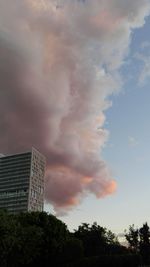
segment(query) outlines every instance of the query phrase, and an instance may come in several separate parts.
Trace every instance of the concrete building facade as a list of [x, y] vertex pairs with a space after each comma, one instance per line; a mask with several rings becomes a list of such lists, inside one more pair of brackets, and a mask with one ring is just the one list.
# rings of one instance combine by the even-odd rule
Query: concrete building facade
[[0, 208], [8, 210], [9, 213], [14, 214], [21, 212], [36, 211], [42, 211], [44, 203], [44, 178], [46, 161], [44, 156], [35, 149], [33, 147], [30, 152], [5, 156], [5, 155], [0, 154]]

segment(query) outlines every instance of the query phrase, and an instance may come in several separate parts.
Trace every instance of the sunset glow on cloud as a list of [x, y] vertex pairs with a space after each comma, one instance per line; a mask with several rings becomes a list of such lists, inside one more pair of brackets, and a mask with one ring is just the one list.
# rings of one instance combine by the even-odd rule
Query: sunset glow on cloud
[[146, 0], [129, 1], [119, 0], [99, 0], [85, 1], [69, 0], [65, 1], [41, 0], [30, 0], [26, 1], [15, 0], [11, 2], [7, 0], [0, 0], [0, 7], [0, 98], [0, 111], [2, 115], [0, 121], [0, 153], [8, 153], [21, 152], [29, 149], [33, 146], [41, 151], [47, 157], [47, 173], [45, 181], [45, 195], [46, 201], [52, 204], [56, 212], [61, 214], [71, 209], [74, 205], [78, 205], [85, 195], [92, 194], [99, 198], [112, 194], [116, 189], [116, 184], [107, 165], [101, 157], [100, 153], [108, 138], [108, 133], [104, 128], [105, 117], [104, 112], [110, 105], [107, 97], [119, 90], [122, 84], [119, 70], [128, 51], [132, 29], [142, 26], [150, 8], [150, 3]]

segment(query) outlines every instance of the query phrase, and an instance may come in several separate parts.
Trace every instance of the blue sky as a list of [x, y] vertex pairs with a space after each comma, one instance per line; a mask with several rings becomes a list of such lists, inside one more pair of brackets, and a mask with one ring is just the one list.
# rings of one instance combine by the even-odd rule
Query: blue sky
[[107, 161], [116, 180], [118, 185], [117, 191], [114, 195], [98, 200], [93, 196], [88, 196], [79, 207], [78, 207], [68, 215], [61, 219], [66, 222], [70, 229], [74, 229], [81, 223], [85, 221], [91, 223], [95, 220], [100, 224], [109, 228], [113, 231], [117, 233], [123, 232], [130, 225], [134, 223], [137, 227], [147, 220], [150, 224], [149, 217], [150, 185], [150, 170], [149, 166], [150, 154], [150, 128], [149, 117], [150, 111], [149, 98], [150, 100], [149, 78], [147, 73], [141, 82], [140, 78], [142, 73], [146, 72], [144, 68], [144, 61], [140, 59], [145, 57], [148, 62], [150, 38], [149, 32], [150, 22], [150, 17], [147, 17], [145, 25], [141, 28], [133, 31], [131, 43], [129, 52], [121, 69], [121, 74], [124, 81], [124, 85], [121, 91], [115, 95], [111, 96], [112, 106], [105, 112], [106, 118], [105, 128], [109, 130], [110, 134], [108, 142], [103, 151], [103, 158]]

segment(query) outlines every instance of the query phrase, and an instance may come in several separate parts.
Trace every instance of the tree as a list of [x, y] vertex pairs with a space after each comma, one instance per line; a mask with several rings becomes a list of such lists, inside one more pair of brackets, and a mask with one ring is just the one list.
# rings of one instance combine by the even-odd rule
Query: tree
[[110, 245], [119, 245], [119, 242], [116, 236], [112, 231], [108, 230], [106, 233], [107, 243]]
[[142, 257], [144, 265], [150, 263], [150, 229], [147, 223], [144, 223], [142, 227], [139, 230], [134, 228], [134, 225], [130, 226], [129, 228], [129, 232], [125, 234], [126, 240], [128, 241], [129, 245], [132, 250], [133, 251], [140, 254]]
[[5, 212], [0, 212], [0, 262], [1, 266], [6, 267], [32, 267], [36, 265], [46, 267], [53, 261], [56, 267], [62, 253], [65, 243], [68, 239], [69, 235], [66, 225], [55, 217], [44, 212], [22, 213], [18, 215], [9, 215]]
[[[83, 257], [83, 246], [82, 241], [74, 237], [73, 237], [70, 235], [64, 244], [64, 245], [61, 257], [60, 257], [62, 262], [75, 262]], [[61, 267], [61, 264], [60, 265]]]
[[140, 243], [139, 241], [140, 252], [143, 258], [144, 263], [146, 264], [150, 262], [150, 255], [149, 257], [150, 253], [150, 229], [147, 223], [144, 223], [142, 227], [139, 229]]
[[110, 231], [103, 227], [102, 227], [95, 222], [90, 226], [90, 225], [86, 223], [82, 223], [74, 233], [75, 237], [82, 241], [83, 243], [84, 250], [85, 256], [96, 256], [101, 254], [105, 254], [111, 251], [111, 244], [112, 246], [120, 243], [117, 240], [115, 235]]
[[125, 233], [125, 237], [129, 244], [129, 246], [133, 251], [137, 253], [139, 248], [139, 230], [137, 229], [135, 229], [134, 225], [130, 225], [132, 226], [129, 226], [129, 231]]

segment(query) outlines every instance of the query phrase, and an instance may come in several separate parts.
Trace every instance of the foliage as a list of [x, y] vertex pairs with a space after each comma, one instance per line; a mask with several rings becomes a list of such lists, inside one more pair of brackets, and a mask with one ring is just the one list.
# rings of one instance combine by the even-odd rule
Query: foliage
[[78, 261], [70, 263], [62, 267], [110, 267], [108, 266], [115, 267], [139, 267], [141, 263], [141, 259], [139, 255], [135, 254], [130, 254], [126, 255], [105, 255], [90, 257], [83, 258]]
[[126, 239], [128, 242], [131, 249], [137, 253], [139, 253], [142, 257], [144, 265], [145, 264], [149, 264], [150, 262], [150, 229], [147, 223], [144, 223], [142, 227], [138, 229], [135, 229], [133, 224], [131, 227], [130, 225], [128, 233], [125, 234]]
[[136, 252], [138, 252], [139, 244], [139, 230], [137, 229], [135, 229], [134, 225], [130, 226], [129, 225], [129, 229], [128, 233], [126, 232], [125, 236], [127, 241], [128, 241], [130, 248]]
[[95, 222], [90, 226], [90, 225], [86, 223], [82, 223], [74, 233], [74, 236], [82, 241], [83, 243], [84, 250], [85, 256], [94, 256], [102, 254], [106, 254], [108, 251], [108, 247], [110, 248], [112, 244], [114, 246], [119, 244], [116, 237], [110, 230], [108, 232], [106, 228], [102, 227]]
[[10, 215], [5, 211], [0, 211], [0, 267], [32, 267], [36, 266], [41, 267], [77, 267], [84, 266], [88, 267], [123, 266], [133, 267], [141, 264], [141, 256], [144, 264], [149, 262], [150, 242], [150, 234], [149, 227], [146, 223], [139, 229], [135, 229], [134, 226], [131, 226], [126, 236], [132, 250], [126, 248], [120, 245], [114, 233], [99, 225], [95, 221], [92, 225], [85, 223], [81, 224], [73, 233], [70, 233], [65, 224], [54, 216], [43, 212], [21, 213], [17, 215]]
[[5, 212], [1, 212], [0, 215], [0, 261], [2, 266], [14, 267], [29, 266], [35, 266], [36, 263], [39, 266], [48, 266], [51, 261], [57, 261], [57, 256], [62, 253], [63, 247], [68, 237], [69, 233], [65, 224], [63, 223], [54, 216], [48, 214], [44, 212], [23, 213], [15, 216], [13, 215], [9, 215]]
[[142, 256], [144, 263], [146, 264], [150, 263], [150, 231], [149, 227], [147, 223], [145, 223], [139, 230], [139, 235], [140, 239], [139, 244], [140, 252]]

